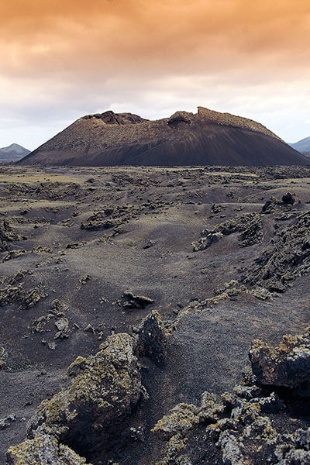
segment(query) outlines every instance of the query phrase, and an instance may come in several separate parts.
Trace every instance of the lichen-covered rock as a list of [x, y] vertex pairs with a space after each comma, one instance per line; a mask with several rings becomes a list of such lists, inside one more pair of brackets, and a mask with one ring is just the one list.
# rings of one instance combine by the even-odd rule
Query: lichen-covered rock
[[136, 342], [134, 338], [127, 334], [117, 334], [109, 337], [105, 343], [101, 344], [99, 352], [94, 356], [86, 358], [79, 357], [68, 369], [69, 374], [73, 377], [72, 384], [68, 389], [60, 391], [50, 400], [43, 401], [28, 426], [28, 438], [33, 439], [42, 434], [53, 436], [63, 444], [67, 444], [79, 453], [87, 450], [86, 456], [100, 449], [102, 453], [116, 439], [113, 435], [117, 432], [117, 441], [122, 442], [122, 424], [130, 415], [140, 399], [142, 392], [141, 379], [137, 364], [137, 358], [134, 354]]
[[7, 464], [10, 465], [86, 465], [86, 460], [77, 454], [67, 446], [58, 443], [57, 438], [47, 435], [39, 435], [31, 440], [26, 440], [19, 445], [10, 447], [7, 453]]
[[257, 384], [261, 386], [276, 388], [287, 388], [292, 391], [292, 395], [306, 397], [310, 398], [310, 327], [303, 335], [294, 336], [288, 335], [284, 336], [282, 341], [277, 347], [273, 348], [262, 341], [258, 340], [253, 341], [250, 353], [250, 358], [252, 365], [253, 372], [256, 377]]
[[[303, 417], [299, 419], [295, 412], [291, 417], [292, 399], [288, 399], [283, 388], [289, 388], [292, 394], [309, 392], [304, 389], [310, 379], [308, 362], [309, 340], [309, 329], [303, 336], [286, 336], [275, 350], [260, 341], [253, 342], [250, 357], [254, 368], [244, 378], [243, 382], [236, 386], [233, 393], [224, 393], [219, 401], [209, 393], [203, 393], [200, 406], [188, 404], [180, 404], [154, 425], [153, 432], [166, 442], [160, 459], [156, 465], [184, 464], [198, 465], [212, 465], [216, 463], [224, 465], [256, 465], [268, 463], [275, 465], [310, 465], [310, 428], [305, 416], [306, 412], [304, 407], [302, 413]], [[275, 389], [280, 388], [278, 393], [272, 392], [271, 388]], [[257, 370], [257, 361], [261, 362]]]
[[159, 436], [165, 439], [169, 439], [173, 436], [180, 433], [183, 435], [189, 430], [193, 428], [193, 426], [199, 422], [198, 415], [197, 417], [198, 409], [196, 406], [191, 404], [181, 403], [175, 407], [154, 426], [153, 431]]

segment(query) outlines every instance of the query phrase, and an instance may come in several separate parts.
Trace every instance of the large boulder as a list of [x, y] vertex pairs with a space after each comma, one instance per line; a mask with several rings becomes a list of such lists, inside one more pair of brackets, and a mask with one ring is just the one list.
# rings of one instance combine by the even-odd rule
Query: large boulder
[[77, 453], [87, 458], [110, 449], [117, 443], [118, 447], [128, 437], [126, 422], [137, 405], [141, 397], [143, 390], [141, 383], [141, 378], [137, 363], [137, 358], [134, 354], [136, 345], [136, 339], [128, 334], [123, 333], [110, 336], [105, 343], [100, 345], [100, 349], [95, 356], [79, 357], [69, 366], [68, 373], [73, 379], [70, 387], [57, 393], [51, 400], [44, 400], [40, 405], [28, 426], [28, 438], [36, 441], [36, 438], [46, 436], [54, 438], [61, 444], [69, 446]]

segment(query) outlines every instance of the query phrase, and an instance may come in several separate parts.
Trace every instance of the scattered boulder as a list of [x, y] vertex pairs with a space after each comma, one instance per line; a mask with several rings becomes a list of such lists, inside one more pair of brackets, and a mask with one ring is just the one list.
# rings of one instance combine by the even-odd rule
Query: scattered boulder
[[195, 252], [203, 250], [204, 250], [220, 240], [223, 236], [224, 235], [220, 232], [217, 232], [213, 233], [208, 233], [207, 235], [203, 235], [199, 240], [192, 243], [194, 253]]
[[9, 428], [12, 424], [12, 423], [16, 421], [16, 416], [15, 414], [11, 414], [4, 418], [1, 418], [0, 421], [0, 430], [3, 430]]
[[55, 325], [57, 329], [57, 331], [55, 334], [54, 339], [64, 339], [69, 338], [71, 331], [69, 328], [69, 322], [67, 318], [63, 317], [62, 317], [55, 321]]
[[43, 289], [36, 288], [27, 290], [23, 289], [22, 285], [14, 286], [9, 285], [4, 288], [0, 289], [0, 307], [16, 302], [20, 303], [22, 308], [26, 308], [27, 309], [31, 308], [37, 304], [41, 299], [46, 297], [47, 295]]

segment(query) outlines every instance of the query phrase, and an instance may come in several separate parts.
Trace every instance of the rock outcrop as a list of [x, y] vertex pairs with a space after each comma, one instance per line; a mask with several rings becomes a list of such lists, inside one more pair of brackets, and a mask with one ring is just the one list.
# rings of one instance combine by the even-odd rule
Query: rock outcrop
[[128, 165], [161, 166], [222, 165], [237, 166], [242, 165], [253, 166], [306, 164], [306, 158], [283, 141], [264, 126], [252, 120], [227, 113], [222, 113], [199, 107], [197, 114], [182, 111], [178, 111], [169, 118], [151, 121], [129, 113], [114, 114], [111, 110], [101, 114], [84, 116], [23, 159], [20, 164], [91, 166], [109, 166]]
[[[40, 463], [44, 464], [53, 463], [66, 464], [83, 463], [83, 456], [87, 457], [106, 453], [114, 447], [119, 449], [128, 435], [127, 419], [137, 405], [143, 393], [140, 374], [137, 364], [137, 358], [134, 354], [136, 343], [135, 338], [125, 333], [110, 336], [105, 343], [101, 344], [99, 352], [94, 356], [86, 358], [79, 357], [68, 367], [68, 375], [73, 378], [71, 386], [66, 390], [61, 391], [50, 400], [43, 401], [28, 426], [28, 440], [18, 446], [10, 448], [8, 453], [9, 463], [14, 464]], [[36, 461], [39, 456], [40, 462]]]
[[260, 340], [253, 341], [250, 353], [250, 357], [253, 373], [256, 379], [256, 383], [263, 388], [286, 390], [286, 395], [296, 398], [298, 397], [310, 399], [310, 327], [305, 334], [296, 336], [286, 335], [278, 347], [274, 348]]
[[[300, 336], [285, 336], [277, 348], [273, 348], [261, 341], [254, 341], [249, 354], [252, 366], [244, 375], [243, 380], [231, 393], [223, 393], [220, 399], [208, 391], [202, 393], [200, 405], [179, 403], [153, 427], [152, 432], [166, 444], [156, 465], [180, 464], [189, 465], [200, 464], [255, 465], [266, 463], [277, 465], [307, 465], [310, 460], [310, 429], [304, 416], [306, 412], [304, 407], [301, 416], [293, 407], [301, 398], [304, 406], [308, 405], [310, 397], [310, 377], [309, 373], [310, 347], [310, 327]], [[50, 400], [43, 401], [28, 426], [28, 439], [19, 445], [10, 447], [7, 456], [8, 465], [54, 464], [61, 465], [81, 465], [87, 463], [83, 455], [95, 463], [114, 463], [120, 451], [128, 446], [128, 432], [136, 432], [138, 428], [130, 427], [130, 416], [137, 405], [144, 390], [138, 368], [136, 353], [140, 356], [148, 356], [156, 363], [162, 364], [166, 341], [162, 324], [158, 312], [152, 312], [137, 331], [137, 336], [118, 334], [109, 337], [95, 356], [86, 358], [78, 357], [68, 369], [68, 374], [74, 378], [71, 387], [58, 393]]]
[[140, 401], [148, 395], [142, 384], [138, 357], [149, 357], [157, 366], [164, 365], [165, 355], [166, 337], [159, 313], [154, 310], [143, 322], [137, 330], [137, 334], [132, 336], [126, 333], [115, 334], [107, 338], [106, 342], [102, 343], [96, 355], [85, 358], [80, 356], [68, 367], [67, 373], [72, 379], [72, 384], [68, 389], [60, 391], [49, 400], [44, 400], [39, 406], [36, 413], [28, 424], [27, 439], [19, 445], [10, 447], [7, 454], [8, 465], [42, 464], [73, 465], [83, 464], [90, 458], [98, 462], [98, 456], [108, 460], [122, 451], [141, 431], [135, 427], [130, 427], [130, 420]]

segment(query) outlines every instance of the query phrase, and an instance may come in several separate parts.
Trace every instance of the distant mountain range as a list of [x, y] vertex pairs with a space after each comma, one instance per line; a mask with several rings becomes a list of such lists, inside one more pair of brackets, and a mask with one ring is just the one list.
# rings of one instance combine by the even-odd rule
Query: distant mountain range
[[199, 106], [196, 114], [182, 111], [178, 111], [169, 118], [151, 121], [130, 113], [117, 114], [111, 111], [82, 117], [19, 162], [25, 164], [77, 166], [202, 166], [206, 165], [253, 166], [306, 164], [306, 158], [261, 124], [249, 119], [227, 113], [220, 113]]
[[0, 149], [0, 163], [13, 163], [18, 161], [30, 153], [31, 151], [15, 143], [14, 143], [7, 147], [1, 148]]
[[307, 137], [295, 143], [288, 144], [296, 150], [304, 154], [309, 157], [310, 157], [310, 137]]

